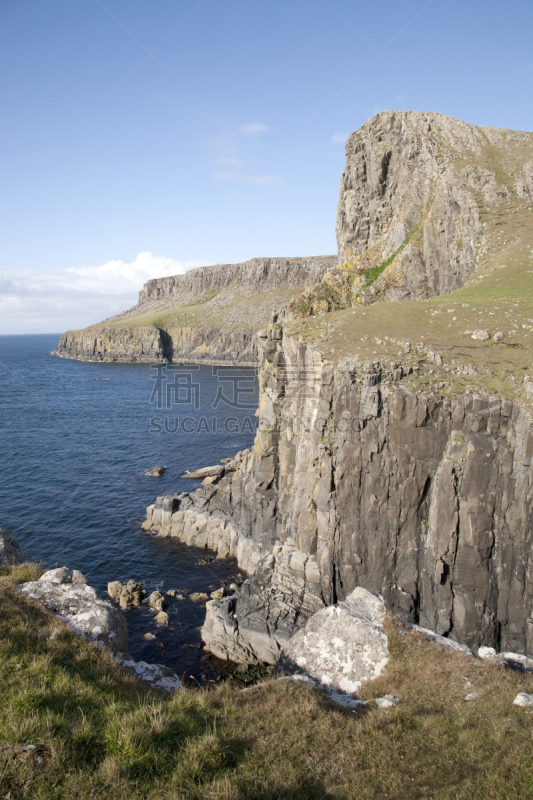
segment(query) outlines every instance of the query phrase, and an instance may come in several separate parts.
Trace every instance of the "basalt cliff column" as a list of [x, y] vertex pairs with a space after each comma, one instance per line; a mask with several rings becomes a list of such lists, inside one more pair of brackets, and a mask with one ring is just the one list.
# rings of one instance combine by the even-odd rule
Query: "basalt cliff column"
[[389, 371], [381, 363], [351, 364], [337, 371], [314, 347], [273, 328], [261, 342], [263, 360], [260, 375], [260, 423], [253, 450], [242, 454], [218, 483], [189, 494], [161, 497], [148, 511], [147, 527], [190, 543], [217, 549], [221, 557], [233, 553], [251, 576], [234, 596], [209, 603], [204, 635], [207, 646], [218, 655], [240, 661], [276, 661], [284, 642], [320, 607], [343, 600], [357, 585], [383, 595], [389, 607], [403, 618], [473, 647], [484, 645], [533, 655], [532, 506], [533, 427], [529, 415], [517, 404], [498, 396], [463, 393], [447, 398], [437, 393], [414, 393], [401, 384], [402, 368]]

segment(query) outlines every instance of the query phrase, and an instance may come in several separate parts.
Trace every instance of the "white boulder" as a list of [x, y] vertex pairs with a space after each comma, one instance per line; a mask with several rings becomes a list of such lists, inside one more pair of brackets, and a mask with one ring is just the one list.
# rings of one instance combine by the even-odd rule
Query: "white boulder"
[[513, 702], [514, 705], [521, 707], [529, 707], [533, 706], [533, 694], [528, 694], [523, 692], [519, 692], [516, 696]]
[[70, 626], [76, 633], [114, 652], [125, 652], [128, 648], [128, 632], [126, 620], [123, 613], [107, 601], [102, 599], [92, 587], [84, 583], [85, 579], [80, 572], [65, 567], [45, 572], [39, 580], [17, 585], [20, 592], [42, 604]]
[[385, 604], [380, 596], [358, 587], [342, 602], [319, 611], [310, 618], [305, 626], [292, 637], [284, 648], [280, 660], [280, 668], [286, 674], [299, 674], [309, 677], [329, 693], [338, 692], [352, 694], [358, 691], [363, 684], [379, 676], [389, 661], [388, 638], [383, 629]]

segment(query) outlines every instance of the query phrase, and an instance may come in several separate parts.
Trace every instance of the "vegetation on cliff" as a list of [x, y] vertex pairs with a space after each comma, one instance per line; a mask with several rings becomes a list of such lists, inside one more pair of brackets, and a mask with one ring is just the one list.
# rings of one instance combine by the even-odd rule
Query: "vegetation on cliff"
[[389, 693], [400, 695], [402, 702], [392, 709], [380, 709], [371, 702], [362, 712], [343, 711], [306, 686], [286, 680], [273, 680], [242, 692], [227, 684], [208, 690], [184, 690], [171, 697], [160, 696], [135, 683], [109, 655], [81, 639], [42, 607], [17, 593], [15, 583], [36, 577], [26, 567], [4, 569], [0, 578], [0, 668], [3, 700], [0, 712], [0, 795], [11, 800], [114, 798], [245, 800], [332, 798], [469, 798], [473, 800], [529, 798], [533, 792], [530, 714], [511, 704], [518, 691], [533, 692], [533, 676], [517, 674], [443, 649], [388, 620], [392, 659], [384, 675], [364, 688], [360, 695], [367, 700]]
[[[327, 359], [340, 366], [350, 362], [370, 362], [378, 360], [387, 365], [396, 362], [415, 369], [406, 382], [415, 389], [432, 387], [447, 394], [477, 388], [511, 397], [520, 396], [526, 405], [530, 402], [523, 380], [533, 374], [533, 205], [529, 199], [513, 198], [485, 212], [485, 229], [479, 252], [479, 264], [464, 286], [447, 295], [401, 303], [382, 302], [310, 317], [287, 323], [285, 330], [313, 343]], [[481, 329], [492, 337], [484, 341], [473, 339], [472, 334]], [[499, 332], [503, 333], [502, 341], [494, 341], [494, 335]]]
[[438, 648], [389, 620], [388, 630], [392, 651], [392, 662], [378, 681], [367, 685], [360, 695], [368, 701], [387, 693], [400, 695], [401, 705], [389, 710], [379, 709], [372, 703], [360, 713], [342, 711], [305, 687], [282, 681], [263, 684], [243, 693], [229, 686], [183, 692], [171, 699], [153, 695], [127, 678], [109, 657], [74, 636], [51, 615], [14, 591], [14, 583], [34, 576], [20, 569], [6, 571], [0, 581], [0, 666], [4, 700], [0, 714], [0, 795], [16, 798], [99, 798], [112, 793], [115, 798], [232, 798], [399, 798], [528, 798], [533, 790], [533, 760], [529, 746], [531, 728], [527, 711], [511, 706], [517, 691], [533, 691], [532, 675], [517, 675]]

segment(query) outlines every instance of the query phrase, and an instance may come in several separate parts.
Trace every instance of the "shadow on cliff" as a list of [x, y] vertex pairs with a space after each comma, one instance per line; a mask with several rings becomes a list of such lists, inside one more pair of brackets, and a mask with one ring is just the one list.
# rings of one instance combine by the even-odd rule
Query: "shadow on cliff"
[[159, 332], [160, 338], [163, 357], [167, 359], [170, 363], [173, 360], [174, 348], [172, 337], [164, 329], [158, 328]]

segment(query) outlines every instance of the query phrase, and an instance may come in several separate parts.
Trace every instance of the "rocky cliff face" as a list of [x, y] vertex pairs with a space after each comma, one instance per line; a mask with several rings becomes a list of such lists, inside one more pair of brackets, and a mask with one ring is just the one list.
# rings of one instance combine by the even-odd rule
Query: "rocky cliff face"
[[139, 294], [139, 304], [126, 314], [138, 313], [138, 308], [159, 300], [179, 302], [202, 295], [215, 290], [219, 291], [237, 285], [246, 297], [267, 290], [277, 289], [286, 284], [293, 288], [305, 285], [311, 285], [321, 280], [326, 270], [335, 264], [336, 256], [320, 256], [305, 258], [255, 258], [243, 263], [235, 264], [218, 265], [191, 270], [183, 275], [171, 276], [148, 281]]
[[183, 275], [167, 277], [147, 282], [139, 295], [139, 303], [131, 309], [102, 323], [83, 330], [63, 333], [54, 354], [84, 360], [153, 362], [165, 360], [254, 365], [258, 363], [257, 329], [267, 325], [275, 311], [306, 287], [316, 283], [337, 262], [334, 255], [306, 258], [258, 258], [239, 264], [220, 265], [192, 270]]
[[253, 451], [240, 455], [240, 462], [215, 485], [203, 487], [193, 494], [162, 497], [149, 509], [146, 526], [190, 543], [216, 548], [221, 556], [233, 553], [252, 575], [237, 595], [210, 603], [203, 637], [209, 648], [218, 655], [240, 661], [275, 661], [284, 643], [319, 607], [342, 600], [357, 586], [383, 594], [390, 608], [403, 618], [473, 647], [482, 645], [533, 654], [532, 468], [533, 436], [531, 417], [520, 405], [496, 395], [462, 393], [446, 398], [437, 391], [416, 394], [403, 385], [401, 365], [388, 369], [378, 361], [335, 370], [318, 350], [296, 337], [273, 332], [262, 341], [260, 424]]
[[195, 328], [188, 326], [169, 326], [166, 330], [147, 326], [118, 327], [107, 327], [62, 333], [58, 347], [53, 354], [75, 359], [99, 361], [145, 362], [151, 363], [164, 361], [204, 363], [208, 364], [217, 363], [237, 364], [245, 366], [256, 366], [258, 362], [257, 338], [250, 332], [229, 332], [214, 328]]
[[346, 144], [346, 167], [342, 174], [336, 224], [340, 269], [328, 271], [321, 286], [306, 292], [291, 308], [296, 317], [375, 301], [411, 299], [449, 293], [462, 286], [477, 264], [486, 215], [514, 198], [532, 199], [533, 134], [473, 125], [438, 114], [407, 111], [379, 113], [350, 136]]

